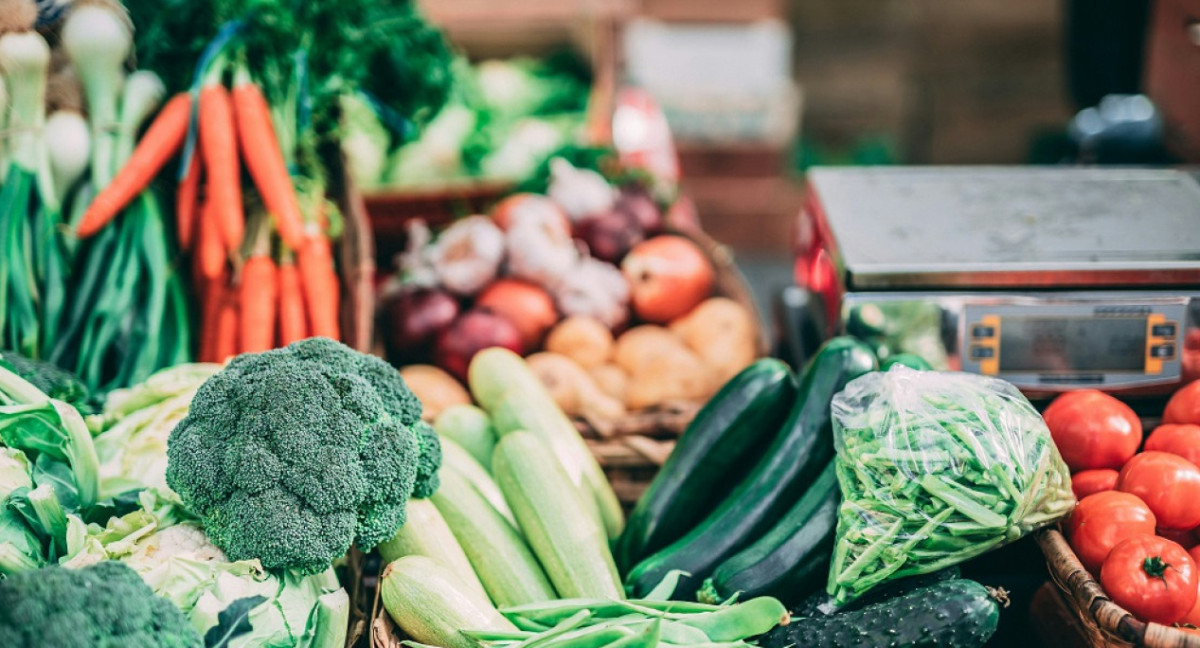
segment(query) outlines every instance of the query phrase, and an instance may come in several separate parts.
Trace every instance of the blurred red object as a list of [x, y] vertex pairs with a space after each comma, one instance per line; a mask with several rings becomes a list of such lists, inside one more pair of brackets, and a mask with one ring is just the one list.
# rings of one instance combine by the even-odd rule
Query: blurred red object
[[1153, 5], [1147, 44], [1144, 83], [1146, 92], [1164, 117], [1166, 130], [1166, 144], [1171, 152], [1189, 162], [1200, 162], [1200, 0], [1157, 0]]

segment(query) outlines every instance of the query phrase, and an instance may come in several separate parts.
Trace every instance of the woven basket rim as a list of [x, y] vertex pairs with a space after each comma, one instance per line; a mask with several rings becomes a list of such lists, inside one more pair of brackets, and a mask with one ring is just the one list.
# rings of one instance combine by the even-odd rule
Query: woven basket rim
[[1067, 595], [1067, 599], [1083, 622], [1094, 625], [1107, 637], [1127, 644], [1149, 648], [1200, 648], [1200, 635], [1194, 635], [1162, 624], [1142, 622], [1108, 598], [1103, 589], [1082, 564], [1059, 529], [1051, 527], [1037, 532], [1036, 539], [1046, 559], [1051, 578], [1058, 588]]

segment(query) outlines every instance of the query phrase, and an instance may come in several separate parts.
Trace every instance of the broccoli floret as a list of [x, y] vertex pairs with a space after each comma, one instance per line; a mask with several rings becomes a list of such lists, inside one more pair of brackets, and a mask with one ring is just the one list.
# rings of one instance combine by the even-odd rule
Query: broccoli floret
[[69, 403], [86, 416], [100, 411], [101, 399], [92, 395], [89, 389], [78, 377], [50, 362], [30, 359], [10, 351], [2, 351], [0, 355], [0, 366], [5, 366], [22, 378], [32, 384], [49, 397]]
[[57, 648], [200, 648], [203, 644], [201, 637], [181, 611], [165, 599], [158, 597], [133, 569], [118, 562], [107, 561], [81, 569], [69, 569], [57, 566], [14, 575], [0, 582], [0, 645], [10, 648], [52, 647]]
[[442, 452], [439, 437], [434, 429], [427, 422], [419, 421], [415, 426], [419, 441], [421, 452], [416, 481], [412, 495], [418, 498], [427, 498], [433, 495], [440, 485], [438, 473], [442, 460]]
[[[239, 356], [199, 388], [187, 416], [172, 432], [168, 442], [167, 484], [179, 494], [184, 504], [201, 518], [209, 538], [233, 560], [259, 559], [267, 569], [287, 568], [309, 575], [325, 570], [354, 543], [366, 551], [390, 537], [404, 524], [406, 504], [425, 466], [440, 459], [440, 449], [422, 443], [414, 426], [420, 419], [420, 405], [391, 365], [326, 338], [311, 338], [274, 351]], [[427, 474], [422, 481], [422, 491], [436, 485]]]

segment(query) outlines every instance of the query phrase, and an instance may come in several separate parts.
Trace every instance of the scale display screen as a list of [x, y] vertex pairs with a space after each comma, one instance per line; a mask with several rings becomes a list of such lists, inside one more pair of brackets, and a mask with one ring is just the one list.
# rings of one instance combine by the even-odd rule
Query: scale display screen
[[1093, 318], [1005, 316], [1000, 327], [1000, 348], [999, 367], [1002, 372], [1064, 372], [1068, 371], [1125, 372], [1141, 372], [1145, 368], [1148, 320], [1146, 316]]

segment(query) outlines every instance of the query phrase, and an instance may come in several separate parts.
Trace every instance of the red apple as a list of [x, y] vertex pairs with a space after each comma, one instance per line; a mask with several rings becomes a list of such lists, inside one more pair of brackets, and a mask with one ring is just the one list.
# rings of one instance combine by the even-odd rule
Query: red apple
[[559, 317], [552, 296], [542, 288], [531, 283], [515, 279], [500, 279], [489, 285], [477, 299], [475, 306], [480, 309], [496, 313], [506, 318], [517, 327], [524, 347], [531, 350], [537, 348], [546, 332], [558, 321]]
[[463, 314], [439, 335], [435, 355], [435, 363], [460, 380], [466, 382], [470, 361], [478, 351], [491, 347], [503, 347], [519, 354], [524, 354], [520, 333], [515, 324], [499, 314], [482, 310], [472, 310]]
[[714, 281], [714, 271], [712, 265], [698, 246], [683, 237], [663, 234], [643, 242], [634, 247], [622, 262], [622, 271], [631, 285], [633, 311], [643, 320], [655, 323], [666, 323], [688, 313], [711, 293]]

